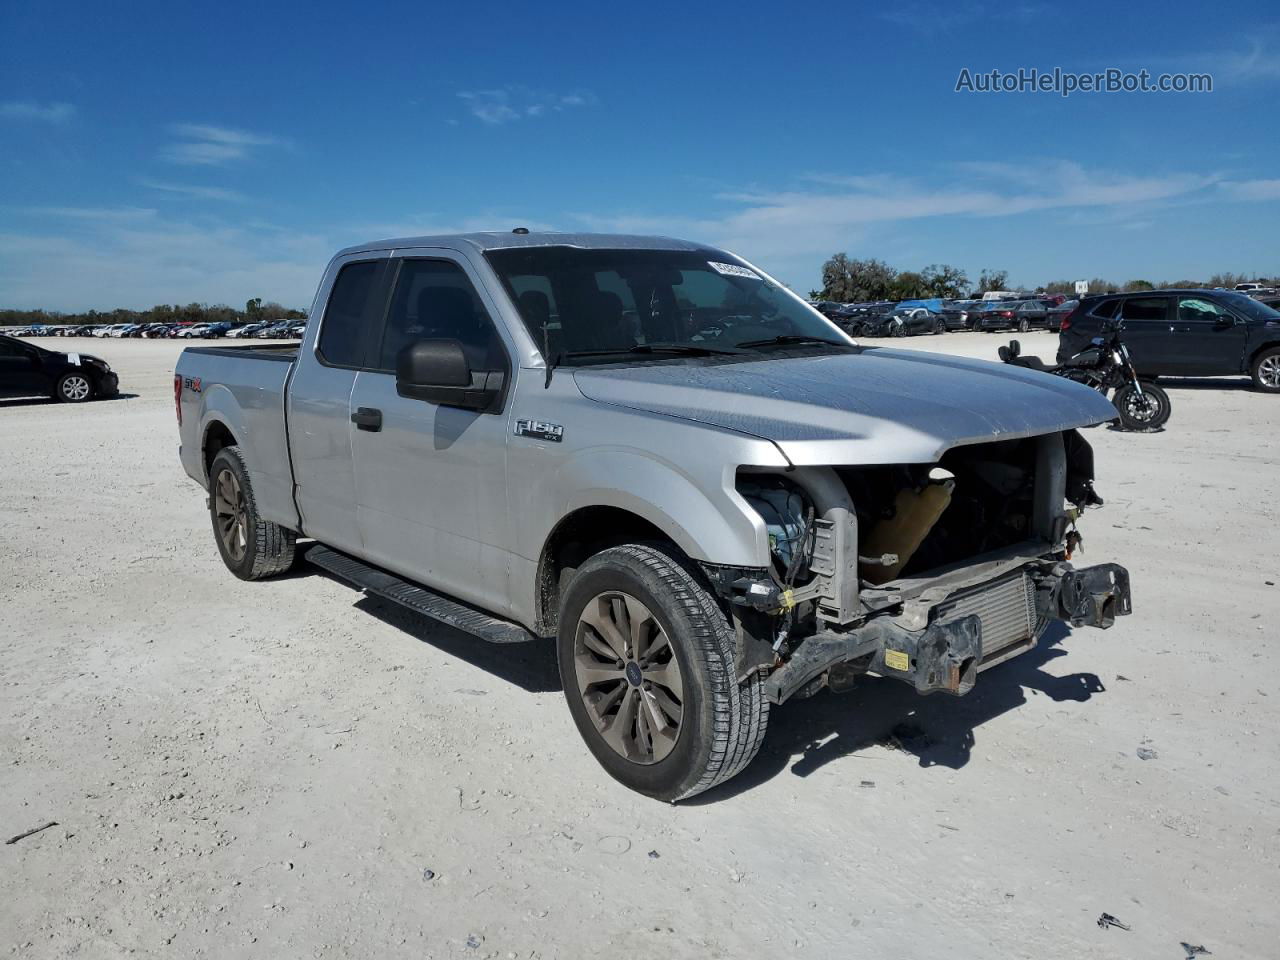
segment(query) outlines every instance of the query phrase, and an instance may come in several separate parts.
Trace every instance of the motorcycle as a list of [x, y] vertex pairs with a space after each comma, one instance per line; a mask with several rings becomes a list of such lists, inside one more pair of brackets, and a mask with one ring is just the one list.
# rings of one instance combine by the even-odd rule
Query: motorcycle
[[1121, 339], [1118, 325], [1109, 325], [1102, 336], [1093, 338], [1087, 348], [1058, 365], [1048, 365], [1035, 356], [1022, 356], [1019, 341], [1013, 340], [998, 349], [1000, 359], [1006, 363], [1063, 377], [1086, 385], [1109, 397], [1117, 410], [1121, 430], [1150, 431], [1163, 427], [1171, 414], [1171, 404], [1167, 393], [1152, 381], [1139, 379], [1127, 348]]

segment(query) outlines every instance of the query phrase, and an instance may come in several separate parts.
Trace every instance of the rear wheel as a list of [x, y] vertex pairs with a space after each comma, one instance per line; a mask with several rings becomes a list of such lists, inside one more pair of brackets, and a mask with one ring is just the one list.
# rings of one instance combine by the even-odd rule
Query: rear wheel
[[93, 382], [87, 375], [78, 371], [72, 371], [62, 375], [57, 382], [55, 389], [55, 395], [58, 400], [63, 402], [74, 403], [86, 402], [92, 398], [95, 392]]
[[1029, 332], [1031, 328], [1030, 319], [1025, 317], [1020, 319], [1017, 324], [1017, 330], [1020, 332]]
[[576, 571], [563, 597], [559, 616], [558, 651], [560, 674], [572, 717], [593, 755], [611, 776], [633, 790], [668, 802], [686, 798], [724, 782], [742, 770], [757, 753], [767, 728], [768, 705], [759, 673], [740, 683], [735, 674], [735, 635], [728, 619], [691, 565], [670, 548], [654, 544], [630, 544], [604, 550], [589, 559]]
[[1255, 358], [1251, 368], [1251, 375], [1256, 388], [1265, 392], [1274, 393], [1280, 393], [1280, 347], [1273, 347], [1263, 351]]
[[222, 448], [215, 457], [210, 468], [210, 489], [209, 506], [215, 538], [224, 563], [233, 574], [242, 580], [257, 580], [284, 572], [292, 566], [295, 557], [296, 533], [275, 523], [262, 519], [258, 512], [249, 476], [238, 447], [233, 445]]
[[941, 319], [935, 319], [933, 323], [932, 332], [935, 335], [939, 335], [945, 332], [945, 322]]
[[1171, 413], [1171, 405], [1167, 393], [1161, 388], [1151, 382], [1141, 382], [1141, 396], [1132, 384], [1125, 384], [1114, 393], [1113, 402], [1119, 413], [1119, 418], [1123, 429], [1141, 431], [1158, 429], [1166, 423]]

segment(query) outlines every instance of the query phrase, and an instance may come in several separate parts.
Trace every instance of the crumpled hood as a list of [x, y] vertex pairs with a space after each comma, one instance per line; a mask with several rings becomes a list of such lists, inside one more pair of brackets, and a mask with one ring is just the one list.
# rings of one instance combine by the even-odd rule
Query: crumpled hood
[[1109, 421], [1116, 416], [1114, 407], [1096, 391], [1066, 379], [1006, 364], [897, 349], [865, 348], [859, 353], [764, 359], [746, 362], [645, 364], [630, 367], [578, 368], [573, 375], [582, 394], [595, 401], [701, 422], [774, 441], [794, 465], [934, 462], [951, 446], [1037, 435]]

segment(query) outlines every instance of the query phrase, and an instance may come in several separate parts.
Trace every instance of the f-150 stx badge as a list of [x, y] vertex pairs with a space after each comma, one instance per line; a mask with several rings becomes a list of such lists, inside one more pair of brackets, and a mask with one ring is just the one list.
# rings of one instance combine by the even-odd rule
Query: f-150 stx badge
[[563, 427], [558, 424], [545, 421], [526, 419], [517, 419], [513, 426], [514, 435], [552, 442], [561, 442], [563, 438]]

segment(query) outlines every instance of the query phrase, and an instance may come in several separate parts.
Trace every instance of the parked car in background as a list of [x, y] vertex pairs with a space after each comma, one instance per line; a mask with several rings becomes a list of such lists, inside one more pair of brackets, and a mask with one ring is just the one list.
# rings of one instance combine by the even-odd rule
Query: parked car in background
[[95, 398], [115, 395], [118, 391], [118, 378], [107, 363], [99, 358], [83, 354], [53, 351], [0, 334], [0, 395], [12, 397], [46, 395], [63, 402], [78, 403]]
[[987, 332], [1012, 329], [1025, 332], [1037, 327], [1045, 327], [1047, 323], [1048, 308], [1044, 302], [1038, 299], [992, 303], [979, 314], [975, 328]]
[[1216, 376], [1249, 375], [1258, 389], [1271, 393], [1280, 393], [1280, 312], [1240, 291], [1174, 289], [1084, 298], [1075, 312], [1063, 321], [1057, 357], [1060, 362], [1080, 352], [1111, 322], [1118, 322], [1135, 367], [1142, 376]]
[[1233, 289], [1238, 292], [1249, 293], [1259, 292], [1270, 289], [1267, 285], [1259, 282], [1247, 282], [1237, 284]]
[[980, 301], [964, 299], [943, 300], [942, 308], [939, 312], [947, 329], [952, 331], [969, 329], [971, 317], [979, 306]]
[[262, 323], [251, 323], [235, 327], [227, 332], [226, 338], [244, 338], [253, 337], [266, 325]]
[[197, 323], [179, 330], [176, 335], [179, 338], [200, 338], [206, 336], [212, 325], [205, 323]]
[[902, 337], [923, 334], [940, 334], [946, 331], [945, 321], [940, 314], [934, 313], [923, 307], [897, 308], [884, 316], [879, 323], [875, 333], [867, 333], [872, 336]]
[[265, 325], [256, 335], [257, 338], [266, 339], [281, 339], [286, 337], [289, 324], [288, 321], [279, 321]]
[[1046, 324], [1046, 328], [1051, 331], [1056, 332], [1061, 329], [1062, 321], [1073, 313], [1079, 304], [1079, 299], [1064, 300], [1059, 304], [1048, 309]]

